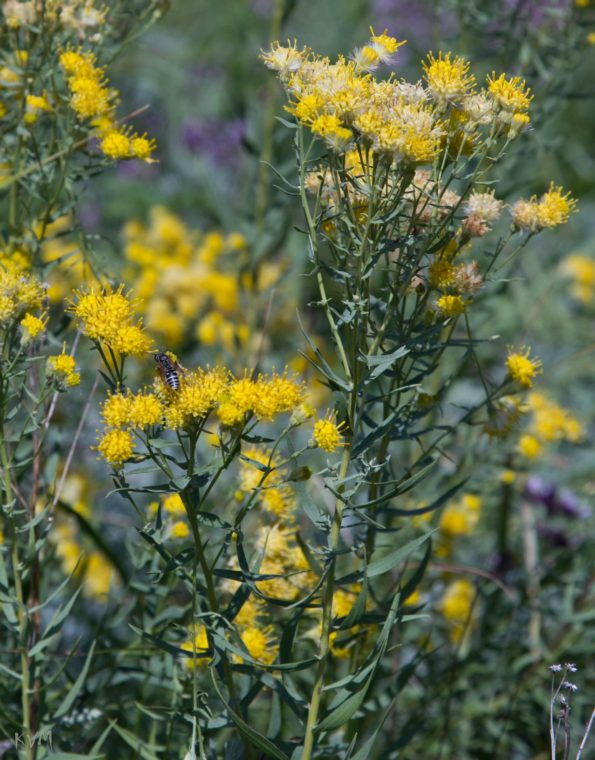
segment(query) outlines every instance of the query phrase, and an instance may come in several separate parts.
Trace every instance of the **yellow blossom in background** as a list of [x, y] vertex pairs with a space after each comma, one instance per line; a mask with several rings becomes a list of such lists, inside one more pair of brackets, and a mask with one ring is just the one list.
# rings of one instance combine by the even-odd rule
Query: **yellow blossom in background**
[[51, 111], [52, 108], [45, 95], [36, 95], [30, 94], [26, 96], [24, 120], [26, 124], [31, 125], [35, 123], [41, 113]]
[[187, 652], [202, 656], [194, 658], [193, 656], [183, 658], [184, 665], [189, 669], [197, 668], [202, 669], [206, 668], [211, 663], [211, 658], [203, 656], [210, 651], [208, 636], [206, 628], [201, 624], [195, 625], [195, 633], [194, 637], [190, 636], [188, 640], [181, 644], [180, 649]]
[[102, 456], [108, 463], [116, 466], [120, 466], [129, 459], [130, 459], [134, 451], [134, 443], [132, 435], [129, 430], [117, 430], [108, 430], [100, 439], [96, 448]]
[[[277, 656], [277, 649], [274, 645], [273, 626], [262, 627], [255, 625], [251, 625], [243, 628], [240, 632], [240, 636], [243, 643], [252, 658], [266, 664], [272, 664]], [[234, 655], [234, 660], [239, 663], [244, 661], [242, 657], [238, 655]]]
[[531, 349], [526, 347], [521, 347], [518, 351], [514, 351], [509, 346], [509, 351], [506, 364], [510, 378], [518, 383], [525, 388], [531, 388], [533, 384], [533, 379], [543, 371], [541, 361], [537, 358], [530, 358]]
[[541, 393], [533, 392], [528, 395], [527, 401], [532, 417], [529, 426], [530, 431], [544, 442], [550, 442], [558, 440], [566, 440], [572, 443], [578, 443], [583, 439], [585, 432], [583, 424], [568, 411]]
[[188, 537], [190, 533], [189, 527], [186, 522], [181, 521], [177, 521], [171, 526], [170, 531], [170, 536], [175, 539], [183, 539]]
[[578, 254], [574, 254], [565, 259], [562, 265], [562, 272], [571, 279], [572, 283], [571, 292], [574, 298], [585, 304], [592, 303], [595, 299], [595, 260], [586, 256]]
[[[243, 452], [240, 470], [240, 488], [246, 492], [252, 492], [259, 487], [258, 500], [262, 507], [278, 517], [287, 519], [295, 505], [295, 495], [292, 489], [282, 482], [283, 478], [277, 466], [277, 459], [271, 457], [271, 452], [251, 448]], [[258, 467], [257, 463], [272, 470], [268, 473]]]
[[83, 590], [86, 595], [94, 597], [106, 597], [115, 581], [115, 572], [113, 567], [109, 560], [99, 551], [95, 550], [90, 552], [85, 563], [83, 581]]
[[447, 505], [442, 513], [439, 524], [441, 532], [450, 538], [458, 536], [470, 535], [474, 530], [479, 520], [482, 503], [481, 499], [477, 496], [472, 494], [464, 494], [461, 498], [452, 504]]
[[459, 644], [465, 634], [473, 625], [473, 606], [476, 594], [473, 584], [463, 578], [452, 582], [447, 586], [441, 599], [438, 604], [438, 609], [449, 624], [451, 641], [455, 644]]
[[538, 458], [542, 451], [543, 447], [539, 440], [534, 436], [528, 434], [524, 434], [519, 438], [518, 445], [518, 451], [525, 459], [532, 460]]

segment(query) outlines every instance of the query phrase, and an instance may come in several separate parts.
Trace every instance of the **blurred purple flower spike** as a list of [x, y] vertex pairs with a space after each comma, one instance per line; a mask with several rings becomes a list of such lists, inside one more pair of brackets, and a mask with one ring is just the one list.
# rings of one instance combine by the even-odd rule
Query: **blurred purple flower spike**
[[239, 154], [246, 131], [245, 119], [238, 118], [227, 121], [215, 119], [209, 120], [190, 119], [182, 124], [182, 140], [185, 146], [191, 153], [202, 154], [211, 162], [218, 165], [228, 165], [233, 164]]
[[558, 490], [556, 486], [535, 475], [527, 479], [523, 494], [526, 499], [534, 504], [544, 506], [549, 516], [561, 515], [575, 519], [586, 519], [592, 513], [588, 506], [581, 504], [578, 498], [574, 493], [567, 489]]

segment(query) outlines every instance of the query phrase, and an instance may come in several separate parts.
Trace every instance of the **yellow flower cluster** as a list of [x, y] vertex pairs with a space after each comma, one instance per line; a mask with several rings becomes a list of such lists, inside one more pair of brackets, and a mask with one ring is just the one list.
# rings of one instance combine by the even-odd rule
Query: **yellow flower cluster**
[[[175, 539], [184, 539], [189, 536], [190, 531], [186, 517], [186, 512], [180, 493], [172, 493], [162, 498], [161, 502], [162, 510], [171, 520], [169, 527], [169, 537]], [[149, 512], [155, 514], [159, 507], [159, 502], [154, 502], [149, 505]]]
[[[489, 124], [497, 126], [499, 133], [513, 137], [529, 123], [528, 112], [531, 96], [523, 81], [503, 75], [488, 77], [485, 89], [478, 91], [467, 61], [450, 53], [430, 54], [423, 64], [426, 86], [391, 79], [376, 81], [370, 73], [382, 63], [389, 63], [401, 43], [386, 33], [377, 36], [373, 32], [369, 44], [356, 50], [350, 60], [340, 57], [334, 64], [327, 58], [315, 55], [308, 49], [298, 50], [294, 43], [284, 47], [275, 42], [268, 52], [260, 52], [265, 65], [276, 72], [286, 89], [291, 101], [287, 108], [299, 123], [309, 128], [313, 134], [323, 139], [332, 150], [345, 153], [357, 142], [372, 149], [377, 155], [410, 165], [432, 163], [445, 145], [474, 148], [478, 127]], [[448, 119], [442, 118], [448, 109]]]
[[[58, 511], [49, 536], [64, 573], [69, 576], [75, 574], [75, 578], [81, 581], [84, 594], [98, 601], [103, 601], [113, 586], [117, 585], [118, 578], [111, 563], [103, 553], [96, 548], [86, 549], [81, 540], [73, 518], [63, 518], [62, 513]], [[89, 520], [91, 516], [88, 504], [89, 478], [78, 473], [68, 475], [64, 482], [60, 495], [61, 500]]]
[[76, 372], [76, 363], [73, 356], [66, 354], [66, 346], [64, 346], [61, 354], [49, 356], [47, 360], [47, 375], [51, 378], [55, 378], [59, 383], [71, 387], [80, 384], [80, 374]]
[[530, 358], [530, 353], [531, 349], [527, 347], [522, 347], [518, 350], [514, 351], [509, 347], [507, 360], [506, 361], [509, 377], [520, 384], [524, 388], [531, 388], [533, 384], [533, 379], [543, 371], [541, 361], [537, 358]]
[[[104, 24], [107, 11], [106, 6], [94, 7], [94, 0], [44, 0], [43, 4], [37, 0], [5, 0], [2, 7], [5, 23], [11, 29], [18, 29], [42, 23], [52, 27], [59, 27], [63, 30], [76, 32], [78, 38], [82, 39], [90, 32], [96, 33], [97, 28]], [[54, 34], [58, 29], [53, 29]]]
[[296, 527], [290, 521], [285, 524], [278, 524], [271, 526], [262, 526], [258, 532], [255, 543], [263, 555], [259, 570], [259, 574], [279, 576], [268, 580], [258, 582], [257, 586], [261, 592], [269, 597], [294, 601], [312, 585], [314, 576], [302, 551], [295, 539]]
[[21, 343], [26, 344], [33, 340], [44, 331], [47, 323], [47, 315], [43, 313], [41, 317], [38, 317], [30, 313], [26, 313], [24, 317], [20, 322], [22, 333]]
[[476, 594], [473, 584], [463, 578], [451, 582], [446, 588], [438, 606], [440, 611], [449, 624], [451, 641], [455, 644], [459, 644], [467, 631], [471, 629], [474, 623], [473, 607]]
[[[205, 345], [222, 345], [229, 351], [246, 342], [249, 336], [241, 301], [241, 291], [245, 284], [238, 273], [247, 260], [246, 240], [238, 232], [225, 236], [218, 232], [204, 234], [188, 229], [181, 219], [161, 206], [155, 206], [150, 211], [148, 225], [133, 220], [124, 228], [126, 269], [124, 273], [127, 281], [133, 283], [134, 292], [142, 299], [143, 311], [148, 328], [174, 349], [191, 336]], [[263, 266], [257, 288], [265, 288], [277, 279], [279, 272]]]
[[571, 292], [573, 297], [585, 304], [590, 304], [595, 302], [595, 260], [586, 256], [578, 254], [573, 254], [566, 259], [563, 264], [562, 269], [563, 274], [570, 278], [572, 282]]
[[102, 416], [106, 424], [111, 427], [124, 427], [143, 428], [147, 426], [159, 424], [163, 420], [164, 410], [163, 404], [157, 396], [151, 393], [143, 392], [135, 395], [129, 391], [125, 394], [121, 393], [111, 394], [103, 405]]
[[534, 195], [530, 200], [521, 199], [514, 204], [511, 209], [513, 224], [515, 229], [534, 233], [547, 228], [553, 228], [567, 222], [571, 213], [575, 210], [577, 201], [571, 197], [570, 193], [563, 193], [562, 187], [555, 187], [552, 181], [547, 192], [538, 199]]
[[461, 498], [445, 507], [440, 518], [440, 541], [437, 551], [438, 556], [446, 557], [452, 553], [453, 543], [456, 538], [469, 535], [474, 531], [479, 521], [482, 504], [481, 498], [473, 494], [463, 494]]
[[[254, 448], [250, 448], [243, 452], [240, 470], [240, 488], [249, 495], [258, 488], [257, 501], [262, 507], [276, 517], [286, 521], [290, 518], [296, 502], [295, 494], [292, 488], [284, 482], [284, 472], [278, 465], [278, 459], [272, 456], [270, 451], [265, 451]], [[259, 468], [258, 464], [270, 469], [269, 473]]]
[[303, 403], [304, 389], [302, 384], [284, 374], [273, 373], [270, 377], [260, 374], [255, 380], [247, 375], [239, 379], [233, 379], [226, 387], [220, 399], [217, 414], [221, 422], [225, 425], [232, 426], [243, 422], [247, 413], [252, 413], [261, 420], [270, 421], [281, 413], [292, 412]]
[[[207, 654], [210, 650], [208, 636], [206, 627], [200, 623], [195, 626], [194, 636], [190, 635], [188, 639], [180, 646], [181, 649], [192, 654], [201, 655]], [[189, 669], [204, 669], [209, 665], [212, 659], [211, 657], [197, 656], [196, 658], [192, 657], [184, 657], [184, 665]]]
[[529, 413], [529, 418], [527, 430], [519, 439], [517, 446], [519, 452], [525, 459], [532, 460], [538, 458], [541, 454], [545, 445], [558, 441], [567, 441], [571, 443], [579, 443], [584, 437], [584, 428], [582, 424], [575, 416], [542, 393], [532, 391], [527, 398], [527, 406]]
[[23, 318], [25, 313], [41, 308], [45, 295], [45, 287], [32, 276], [22, 271], [20, 267], [8, 264], [4, 260], [0, 264], [0, 326], [11, 321]]
[[61, 52], [59, 60], [66, 77], [70, 95], [70, 106], [81, 121], [90, 121], [97, 130], [100, 140], [100, 147], [105, 156], [116, 160], [120, 159], [137, 158], [151, 162], [151, 155], [155, 148], [155, 141], [148, 139], [146, 135], [135, 134], [128, 127], [119, 127], [116, 121], [114, 103], [120, 93], [109, 89], [104, 70], [98, 67], [93, 53], [79, 49], [75, 50], [69, 48]]
[[77, 292], [77, 301], [68, 308], [74, 316], [78, 328], [93, 341], [104, 345], [121, 355], [144, 355], [152, 348], [152, 340], [144, 333], [141, 321], [134, 321], [134, 310], [136, 305], [124, 292], [124, 286], [120, 285], [115, 292], [110, 285], [100, 289], [92, 288], [85, 292]]

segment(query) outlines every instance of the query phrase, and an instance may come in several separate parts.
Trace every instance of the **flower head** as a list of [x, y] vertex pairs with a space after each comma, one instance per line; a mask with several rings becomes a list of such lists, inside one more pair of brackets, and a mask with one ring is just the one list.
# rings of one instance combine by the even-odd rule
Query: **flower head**
[[509, 350], [506, 364], [510, 378], [516, 381], [524, 388], [532, 388], [534, 377], [542, 373], [542, 362], [537, 358], [530, 358], [530, 353], [531, 349], [527, 347], [522, 347], [517, 351], [513, 351], [509, 346]]
[[344, 422], [337, 424], [336, 419], [336, 413], [328, 411], [324, 418], [318, 419], [314, 425], [313, 438], [316, 445], [325, 451], [331, 453], [340, 447], [345, 445], [343, 439], [342, 430], [345, 426]]
[[424, 69], [428, 90], [438, 105], [442, 107], [454, 101], [458, 101], [470, 93], [475, 85], [475, 77], [469, 73], [469, 63], [456, 55], [451, 61], [451, 52], [444, 55], [441, 51], [436, 59], [432, 52], [428, 56], [428, 61], [422, 64]]
[[57, 379], [59, 383], [64, 383], [68, 386], [77, 386], [80, 382], [80, 376], [76, 371], [76, 363], [74, 357], [66, 354], [66, 346], [64, 345], [62, 354], [49, 356], [47, 360], [47, 371], [48, 377]]
[[134, 451], [134, 444], [131, 432], [127, 430], [115, 429], [117, 430], [109, 430], [100, 438], [96, 448], [102, 456], [108, 463], [119, 467], [131, 457]]

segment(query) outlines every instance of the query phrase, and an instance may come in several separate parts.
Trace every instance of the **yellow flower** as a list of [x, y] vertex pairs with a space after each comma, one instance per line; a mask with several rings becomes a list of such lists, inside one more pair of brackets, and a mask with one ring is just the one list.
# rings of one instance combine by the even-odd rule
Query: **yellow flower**
[[64, 382], [69, 386], [75, 386], [79, 384], [80, 380], [80, 376], [76, 371], [76, 363], [74, 357], [65, 353], [66, 348], [64, 345], [63, 352], [59, 355], [53, 355], [48, 357], [47, 362], [47, 372], [49, 377], [56, 377], [59, 381]]
[[422, 62], [429, 92], [440, 107], [457, 100], [461, 100], [464, 96], [468, 95], [475, 85], [475, 77], [469, 73], [469, 63], [456, 55], [451, 61], [451, 52], [445, 54], [440, 51], [437, 59], [432, 53], [428, 54], [428, 63]]
[[452, 632], [451, 637], [454, 643], [458, 643], [466, 627], [469, 625], [472, 608], [475, 597], [475, 590], [472, 584], [466, 580], [462, 579], [451, 582], [447, 587], [439, 604], [439, 609], [452, 626]]
[[156, 147], [156, 143], [154, 139], [150, 139], [145, 135], [140, 136], [136, 135], [130, 140], [130, 147], [134, 157], [146, 161], [150, 161], [151, 156]]
[[345, 445], [342, 438], [342, 430], [345, 426], [344, 421], [337, 425], [336, 418], [336, 413], [328, 411], [325, 417], [317, 420], [314, 426], [313, 437], [315, 444], [327, 452], [332, 453], [338, 448]]
[[503, 110], [514, 113], [527, 111], [533, 98], [524, 80], [519, 77], [513, 77], [507, 79], [505, 73], [496, 78], [496, 73], [492, 71], [492, 75], [487, 77], [488, 87], [488, 92], [498, 106]]
[[572, 295], [580, 301], [584, 303], [589, 303], [595, 299], [595, 260], [579, 254], [575, 254], [568, 257], [562, 265], [562, 272], [573, 280]]
[[336, 617], [342, 618], [347, 616], [351, 610], [361, 590], [361, 584], [353, 584], [347, 588], [336, 588], [333, 594], [332, 614]]
[[130, 401], [129, 419], [131, 424], [140, 428], [151, 425], [156, 425], [160, 423], [163, 417], [164, 410], [161, 402], [154, 394], [148, 393], [141, 393], [131, 398]]
[[444, 294], [436, 301], [436, 305], [443, 315], [448, 318], [457, 316], [465, 312], [466, 305], [461, 296]]
[[170, 536], [175, 539], [183, 539], [188, 537], [190, 532], [187, 523], [180, 521], [176, 521], [171, 527], [170, 532]]
[[121, 465], [132, 456], [134, 449], [134, 444], [132, 435], [129, 431], [116, 429], [105, 432], [98, 444], [96, 448], [107, 462], [117, 466]]
[[[273, 630], [271, 626], [263, 627], [253, 625], [244, 627], [240, 632], [240, 636], [244, 645], [252, 658], [266, 664], [272, 664], [277, 656], [277, 651], [274, 645]], [[243, 662], [243, 658], [235, 654], [234, 658], [236, 662]]]
[[191, 637], [180, 646], [181, 649], [192, 654], [196, 653], [197, 657], [184, 657], [184, 665], [190, 669], [196, 668], [203, 669], [207, 667], [213, 658], [201, 656], [208, 653], [210, 649], [207, 631], [203, 625], [196, 625], [194, 638]]
[[526, 434], [521, 436], [518, 442], [518, 449], [520, 454], [528, 460], [533, 460], [537, 458], [542, 451], [542, 445], [538, 439], [532, 435]]
[[541, 228], [552, 228], [567, 222], [570, 214], [574, 211], [577, 201], [571, 198], [570, 193], [562, 194], [562, 187], [555, 187], [552, 181], [547, 192], [542, 196], [537, 205], [537, 215], [538, 223]]
[[440, 530], [448, 537], [452, 537], [471, 534], [475, 528], [479, 520], [479, 514], [481, 507], [481, 499], [471, 494], [464, 494], [461, 499], [453, 504], [446, 507], [443, 512], [440, 521]]
[[531, 388], [533, 384], [533, 378], [537, 375], [543, 373], [541, 361], [537, 358], [529, 358], [531, 349], [527, 347], [521, 347], [520, 350], [515, 352], [509, 346], [509, 351], [506, 363], [510, 378], [516, 381], [522, 386], [526, 388]]
[[179, 493], [173, 493], [163, 499], [163, 507], [170, 515], [177, 516], [185, 515], [186, 511], [181, 497]]
[[130, 424], [131, 400], [130, 394], [117, 393], [109, 395], [108, 399], [104, 403], [102, 409], [102, 416], [106, 424], [110, 427], [119, 428]]
[[125, 131], [118, 129], [112, 129], [104, 134], [100, 143], [100, 147], [103, 153], [110, 158], [117, 160], [130, 157], [131, 143], [129, 138]]
[[168, 404], [165, 409], [166, 426], [172, 429], [190, 426], [207, 417], [224, 395], [228, 386], [229, 374], [225, 368], [217, 368], [206, 371], [200, 369], [184, 373], [182, 382], [179, 390], [165, 389]]
[[277, 42], [273, 42], [268, 52], [260, 51], [260, 55], [266, 67], [277, 72], [281, 81], [287, 81], [291, 75], [298, 71], [303, 65], [307, 58], [308, 51], [306, 47], [301, 51], [297, 50], [295, 40], [293, 44], [288, 43], [288, 46], [282, 46]]
[[97, 292], [93, 289], [83, 293], [77, 293], [78, 301], [70, 306], [69, 310], [73, 312], [79, 329], [92, 340], [105, 343], [118, 353], [133, 355], [143, 355], [152, 349], [152, 341], [143, 332], [141, 321], [132, 324], [134, 304], [123, 292], [123, 284], [114, 292], [110, 286], [104, 288], [102, 292]]
[[90, 553], [84, 566], [83, 587], [83, 592], [88, 596], [99, 598], [106, 596], [114, 582], [114, 568], [107, 558], [100, 552], [96, 550]]
[[42, 332], [45, 330], [47, 319], [37, 317], [29, 313], [27, 313], [20, 323], [24, 333], [22, 341], [27, 342], [37, 337]]
[[44, 111], [51, 111], [52, 108], [44, 94], [40, 96], [30, 94], [26, 96], [26, 109], [24, 117], [25, 124], [35, 124], [40, 113]]

